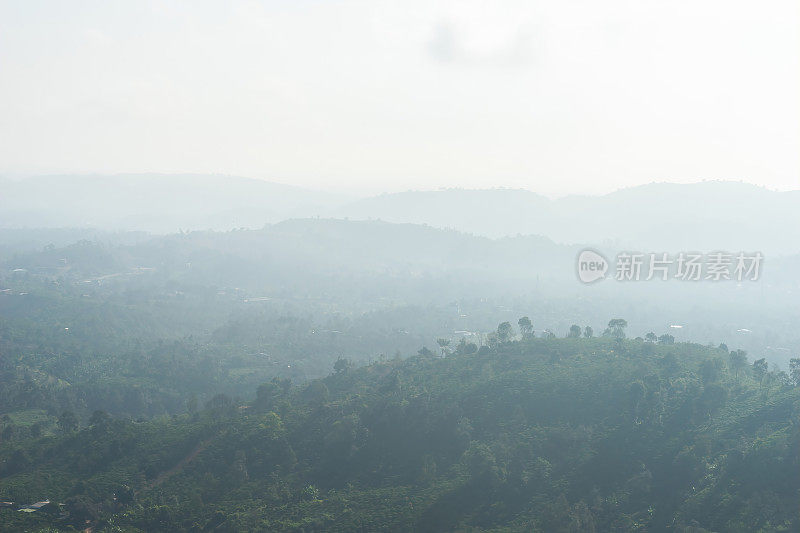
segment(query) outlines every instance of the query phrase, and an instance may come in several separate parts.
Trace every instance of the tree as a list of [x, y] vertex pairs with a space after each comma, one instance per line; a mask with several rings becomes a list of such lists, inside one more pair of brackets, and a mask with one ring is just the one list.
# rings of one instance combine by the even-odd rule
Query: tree
[[300, 495], [301, 500], [306, 501], [315, 501], [319, 500], [320, 491], [315, 485], [309, 484], [301, 490]]
[[628, 324], [626, 320], [620, 318], [616, 318], [609, 321], [608, 326], [608, 330], [611, 336], [620, 339], [625, 338], [625, 333], [624, 331]]
[[499, 340], [498, 334], [495, 330], [487, 334], [485, 338], [486, 343], [490, 349], [494, 349], [498, 346]]
[[514, 334], [513, 326], [507, 321], [499, 324], [497, 330], [498, 340], [502, 343], [508, 342], [513, 338]]
[[638, 405], [645, 396], [646, 390], [643, 384], [639, 381], [635, 381], [630, 383], [628, 389], [628, 396], [631, 407], [634, 413]]
[[645, 336], [645, 341], [651, 343], [656, 343], [658, 339], [658, 338], [655, 333], [651, 332], [648, 332]]
[[7, 424], [4, 428], [1, 435], [3, 441], [9, 441], [15, 439], [19, 433], [19, 428], [15, 425], [11, 424]]
[[728, 396], [728, 390], [723, 386], [717, 383], [713, 383], [705, 386], [703, 391], [700, 396], [699, 403], [701, 410], [707, 415], [711, 415], [719, 409], [724, 406]]
[[447, 349], [450, 344], [450, 340], [448, 339], [442, 338], [438, 338], [437, 340], [437, 344], [438, 344], [441, 350], [442, 354], [443, 357], [447, 355]]
[[473, 343], [467, 343], [466, 338], [462, 337], [459, 342], [456, 348], [456, 353], [460, 355], [467, 355], [475, 353], [478, 349], [477, 345]]
[[573, 324], [570, 328], [570, 330], [568, 336], [570, 338], [579, 338], [581, 335], [581, 330], [580, 326]]
[[322, 404], [328, 401], [330, 395], [328, 387], [321, 381], [313, 381], [304, 391], [304, 396], [308, 399], [318, 404]]
[[664, 334], [658, 337], [658, 343], [664, 345], [670, 345], [674, 344], [674, 336], [673, 336], [669, 334]]
[[95, 410], [91, 416], [89, 420], [89, 424], [92, 428], [92, 432], [105, 432], [108, 428], [111, 421], [111, 416], [106, 412], [102, 410]]
[[111, 416], [106, 412], [102, 410], [95, 410], [91, 416], [89, 420], [89, 425], [91, 426], [108, 424], [111, 420]]
[[590, 326], [586, 326], [584, 329], [584, 337], [587, 338], [592, 338], [593, 336], [593, 328]]
[[124, 505], [129, 504], [134, 502], [135, 493], [133, 489], [127, 485], [120, 485], [115, 492], [116, 497], [118, 502]]
[[533, 327], [532, 322], [529, 317], [525, 316], [518, 319], [518, 325], [520, 329], [520, 332], [523, 338], [526, 339], [531, 337], [533, 332]]
[[772, 372], [768, 372], [764, 377], [763, 382], [767, 390], [771, 389], [774, 384], [778, 379], [778, 374], [774, 371]]
[[271, 382], [265, 383], [258, 387], [256, 393], [256, 399], [253, 405], [256, 409], [263, 411], [267, 411], [273, 408], [281, 396], [280, 384], [278, 378], [274, 378]]
[[764, 377], [765, 377], [768, 371], [768, 365], [764, 357], [753, 362], [753, 372], [755, 376], [758, 380], [760, 384], [763, 384]]
[[456, 345], [455, 350], [456, 354], [464, 354], [466, 346], [466, 338], [462, 336], [459, 340], [458, 344]]
[[795, 386], [800, 386], [800, 358], [791, 358], [789, 366], [789, 376], [791, 380]]
[[336, 374], [340, 374], [345, 373], [352, 368], [352, 363], [349, 359], [338, 357], [333, 367]]
[[491, 449], [485, 444], [474, 441], [464, 453], [463, 460], [469, 473], [472, 483], [482, 487], [492, 486], [500, 479], [501, 473], [497, 465], [496, 459]]
[[730, 368], [734, 371], [737, 381], [739, 377], [739, 371], [747, 365], [747, 355], [745, 351], [741, 350], [734, 350], [729, 353], [729, 360]]
[[718, 358], [711, 358], [702, 362], [700, 366], [700, 375], [703, 382], [705, 384], [714, 382], [718, 380], [724, 366], [724, 362]]
[[66, 499], [64, 503], [69, 512], [71, 524], [81, 527], [85, 527], [86, 523], [94, 521], [98, 519], [100, 515], [100, 506], [85, 495], [81, 494]]
[[220, 393], [212, 397], [206, 404], [206, 409], [210, 411], [215, 418], [220, 419], [233, 414], [235, 410], [235, 405], [232, 398], [224, 394]]
[[62, 432], [66, 433], [70, 433], [76, 431], [79, 425], [79, 421], [77, 417], [74, 412], [70, 411], [65, 411], [58, 417], [58, 425]]

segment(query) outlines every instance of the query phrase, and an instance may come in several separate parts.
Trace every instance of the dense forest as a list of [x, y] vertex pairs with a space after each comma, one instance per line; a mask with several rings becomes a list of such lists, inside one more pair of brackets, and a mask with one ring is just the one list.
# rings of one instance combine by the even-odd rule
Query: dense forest
[[259, 229], [165, 235], [41, 230], [2, 230], [0, 238], [0, 500], [0, 530], [87, 529], [94, 531], [269, 530], [304, 531], [792, 531], [798, 529], [798, 411], [800, 407], [797, 308], [793, 306], [795, 257], [772, 262], [770, 285], [603, 285], [577, 290], [570, 266], [578, 248], [534, 236], [494, 239], [409, 224], [310, 219], [289, 221]]
[[[634, 331], [673, 335], [679, 341], [730, 343], [784, 370], [800, 350], [800, 332], [793, 326], [800, 318], [794, 302], [796, 260], [772, 262], [769, 287], [622, 285], [593, 286], [587, 295], [576, 289], [571, 267], [577, 247], [560, 245], [540, 236], [495, 240], [421, 226], [337, 220], [292, 220], [261, 229], [159, 236], [48, 231], [2, 230], [0, 240], [6, 251], [0, 257], [0, 414], [24, 411], [55, 416], [68, 409], [85, 421], [98, 408], [115, 416], [148, 417], [181, 413], [190, 399], [203, 403], [219, 393], [248, 400], [260, 384], [274, 377], [293, 379], [295, 383], [326, 376], [339, 356], [360, 364], [413, 352], [444, 337], [455, 345], [462, 337], [481, 345], [497, 323], [530, 315], [539, 335], [566, 336], [573, 321], [602, 330], [608, 315], [627, 316]], [[33, 250], [25, 243], [68, 240], [78, 235], [92, 238], [58, 246], [47, 244]]]
[[[422, 349], [413, 357], [376, 361], [356, 369], [348, 359], [338, 359], [329, 378], [298, 384], [277, 377], [259, 386], [252, 402], [219, 395], [202, 406], [190, 402], [184, 413], [138, 421], [97, 410], [84, 425], [65, 411], [53, 428], [26, 429], [21, 437], [3, 442], [0, 499], [18, 502], [49, 500], [51, 509], [27, 514], [1, 508], [4, 530], [91, 527], [98, 531], [230, 531], [253, 530], [300, 531], [450, 530], [537, 531], [796, 531], [799, 526], [800, 367], [793, 365], [792, 373], [768, 371], [763, 360], [751, 361], [739, 350], [674, 342], [669, 338], [624, 339], [625, 320], [612, 321], [604, 336], [592, 337], [577, 325], [569, 339], [544, 339], [531, 336], [526, 319], [516, 324], [503, 323], [483, 347], [467, 342]], [[6, 416], [4, 427], [14, 427]]]

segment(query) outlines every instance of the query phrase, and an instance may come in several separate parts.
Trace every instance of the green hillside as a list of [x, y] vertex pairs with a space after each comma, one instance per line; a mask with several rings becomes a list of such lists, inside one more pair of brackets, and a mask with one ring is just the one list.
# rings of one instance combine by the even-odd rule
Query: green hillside
[[94, 526], [94, 531], [706, 531], [798, 531], [800, 389], [790, 375], [747, 363], [739, 352], [690, 344], [661, 344], [606, 338], [535, 339], [492, 344], [479, 350], [469, 343], [446, 349], [444, 358], [426, 349], [412, 358], [377, 362], [355, 369], [342, 359], [330, 377], [299, 386], [277, 379], [261, 386], [254, 402], [240, 405], [226, 396], [215, 397], [203, 409], [172, 417], [138, 422], [95, 413], [88, 427], [76, 430], [63, 422], [60, 434], [4, 443], [1, 448], [0, 499], [24, 503], [47, 499], [65, 506], [50, 512], [23, 513], [0, 508], [2, 529], [10, 531]]

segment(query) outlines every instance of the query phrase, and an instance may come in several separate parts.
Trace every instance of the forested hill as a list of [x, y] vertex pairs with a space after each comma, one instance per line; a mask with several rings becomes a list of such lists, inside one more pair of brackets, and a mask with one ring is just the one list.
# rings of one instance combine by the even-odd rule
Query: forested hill
[[751, 366], [740, 352], [691, 344], [664, 344], [604, 337], [556, 339], [531, 338], [482, 347], [462, 344], [357, 368], [340, 359], [332, 376], [298, 386], [277, 379], [260, 387], [255, 401], [242, 405], [220, 395], [202, 409], [145, 422], [111, 418], [99, 411], [82, 430], [63, 420], [61, 434], [0, 445], [0, 499], [23, 503], [47, 499], [66, 505], [51, 512], [21, 513], [0, 507], [0, 529], [13, 530], [92, 525], [95, 531], [547, 531], [765, 531], [798, 531], [800, 425], [800, 375], [770, 372], [759, 361]]

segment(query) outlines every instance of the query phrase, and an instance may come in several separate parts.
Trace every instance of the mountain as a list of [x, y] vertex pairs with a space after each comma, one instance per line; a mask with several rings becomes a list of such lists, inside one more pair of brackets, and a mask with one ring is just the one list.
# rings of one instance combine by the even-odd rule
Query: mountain
[[411, 191], [381, 195], [355, 201], [336, 210], [333, 215], [358, 219], [377, 219], [393, 222], [427, 224], [442, 228], [450, 228], [477, 235], [492, 237], [531, 233], [545, 235], [548, 229], [544, 224], [550, 215], [552, 204], [546, 197], [522, 189], [496, 189], [478, 190], [449, 189], [436, 191]]
[[5, 178], [0, 183], [0, 227], [91, 227], [106, 230], [137, 230], [161, 233], [170, 233], [190, 229], [230, 229], [236, 227], [256, 227], [293, 217], [319, 215], [349, 200], [346, 196], [234, 176], [178, 174], [120, 174], [111, 176], [87, 175], [40, 176], [17, 180]]
[[656, 183], [625, 189], [601, 196], [569, 196], [554, 200], [522, 189], [407, 191], [359, 199], [262, 181], [231, 176], [146, 174], [103, 176], [43, 176], [20, 180], [0, 179], [0, 228], [101, 228], [106, 231], [127, 230], [172, 233], [180, 230], [254, 228], [293, 218], [317, 216], [421, 224], [493, 238], [520, 235], [543, 235], [559, 243], [607, 246], [644, 252], [717, 251], [759, 251], [772, 257], [800, 253], [800, 191], [780, 192], [738, 182], [712, 181], [690, 184]]
[[378, 219], [393, 222], [425, 223], [438, 227], [451, 228], [482, 236], [497, 237], [531, 233], [546, 236], [557, 242], [603, 244], [645, 252], [714, 251], [759, 251], [775, 255], [800, 253], [800, 191], [780, 192], [738, 182], [708, 181], [691, 184], [655, 183], [618, 191], [602, 196], [572, 196], [551, 200], [527, 191], [510, 189], [476, 190], [411, 191], [358, 200], [337, 209], [335, 215], [359, 219]]

